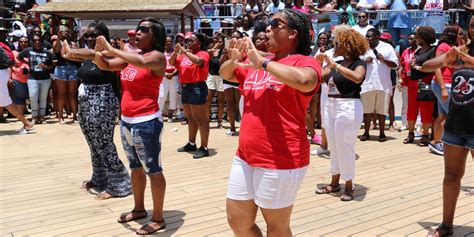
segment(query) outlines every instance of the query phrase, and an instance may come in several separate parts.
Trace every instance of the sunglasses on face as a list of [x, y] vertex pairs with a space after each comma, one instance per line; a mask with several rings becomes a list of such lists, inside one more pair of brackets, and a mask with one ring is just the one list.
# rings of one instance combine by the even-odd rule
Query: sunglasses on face
[[269, 25], [273, 28], [278, 27], [280, 22], [285, 25], [288, 25], [288, 23], [284, 22], [282, 19], [278, 18], [273, 18], [269, 23]]
[[98, 36], [96, 33], [91, 33], [93, 34], [84, 34], [84, 38], [94, 38]]
[[139, 26], [136, 28], [136, 32], [141, 31], [142, 33], [146, 33], [150, 32], [150, 27], [148, 26]]
[[41, 40], [37, 39], [35, 39], [31, 41], [35, 42], [41, 42]]
[[363, 15], [362, 16], [358, 16], [359, 19], [363, 19], [368, 17], [364, 15]]

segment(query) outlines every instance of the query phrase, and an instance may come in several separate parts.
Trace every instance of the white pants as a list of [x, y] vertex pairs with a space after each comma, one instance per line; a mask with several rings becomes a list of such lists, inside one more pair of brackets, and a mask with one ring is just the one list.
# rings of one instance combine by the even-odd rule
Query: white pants
[[355, 155], [354, 146], [363, 118], [363, 106], [359, 99], [328, 98], [326, 105], [325, 116], [324, 120], [329, 150], [331, 151], [330, 155], [331, 163], [331, 171], [332, 175], [336, 175], [340, 174], [343, 181], [353, 180], [355, 176]]
[[13, 103], [11, 97], [9, 96], [8, 85], [9, 76], [10, 76], [9, 70], [5, 69], [4, 70], [0, 70], [0, 107], [5, 107]]
[[176, 110], [177, 106], [177, 99], [178, 95], [177, 91], [178, 85], [178, 77], [176, 76], [169, 80], [165, 77], [164, 77], [160, 86], [159, 98], [158, 101], [160, 110], [162, 110], [164, 107], [167, 98], [169, 95], [169, 104], [168, 109], [175, 110]]
[[403, 86], [402, 89], [402, 100], [401, 115], [402, 125], [404, 126], [408, 126], [407, 120], [408, 102], [408, 88], [407, 86]]
[[326, 83], [322, 83], [321, 86], [320, 106], [321, 121], [322, 120], [321, 126], [324, 128], [325, 112], [327, 102], [328, 98], [328, 92], [329, 88]]

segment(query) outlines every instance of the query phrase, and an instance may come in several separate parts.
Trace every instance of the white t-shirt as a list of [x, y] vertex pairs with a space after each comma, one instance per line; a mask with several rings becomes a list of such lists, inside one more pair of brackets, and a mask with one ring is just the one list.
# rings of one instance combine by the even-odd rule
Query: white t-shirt
[[375, 27], [369, 24], [364, 27], [360, 27], [357, 23], [357, 25], [352, 26], [352, 30], [353, 29], [361, 34], [365, 37], [367, 33], [368, 30], [372, 28], [373, 28]]
[[[360, 94], [371, 91], [383, 91], [387, 94], [392, 95], [392, 84], [391, 80], [390, 73], [392, 69], [386, 64], [377, 59], [373, 50], [369, 49], [364, 58], [371, 57], [374, 59], [372, 63], [367, 63], [366, 76], [364, 81], [362, 85]], [[378, 53], [382, 55], [386, 60], [391, 61], [396, 63], [398, 68], [399, 62], [394, 49], [391, 45], [380, 41], [378, 45], [375, 49]]]
[[268, 13], [274, 13], [274, 14], [281, 10], [285, 9], [285, 5], [284, 3], [280, 1], [278, 5], [279, 6], [275, 6], [273, 2], [272, 2], [267, 6], [266, 11]]

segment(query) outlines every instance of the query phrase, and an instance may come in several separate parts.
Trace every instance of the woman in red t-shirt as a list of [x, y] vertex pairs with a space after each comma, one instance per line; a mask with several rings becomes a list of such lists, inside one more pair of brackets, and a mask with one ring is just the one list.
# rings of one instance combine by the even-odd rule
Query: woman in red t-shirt
[[17, 59], [19, 52], [29, 47], [29, 40], [25, 35], [19, 39], [18, 44], [17, 50], [14, 50], [13, 53], [15, 57], [15, 64], [12, 68], [12, 73], [11, 78], [12, 78], [15, 97], [14, 103], [22, 114], [24, 114], [26, 110], [26, 101], [29, 97], [27, 81], [28, 81], [28, 74], [29, 68], [28, 64]]
[[157, 101], [161, 82], [166, 69], [166, 59], [164, 53], [164, 49], [166, 34], [164, 25], [155, 18], [149, 17], [141, 20], [136, 30], [136, 46], [142, 50], [140, 54], [126, 52], [115, 48], [107, 42], [103, 36], [97, 37], [94, 62], [100, 69], [112, 71], [122, 70], [121, 79], [122, 98], [121, 103], [122, 116], [121, 121], [121, 138], [125, 153], [130, 163], [132, 186], [135, 204], [132, 211], [119, 217], [118, 222], [123, 223], [147, 217], [147, 212], [144, 206], [144, 194], [146, 186], [146, 174], [150, 179], [153, 202], [153, 212], [150, 222], [135, 232], [140, 235], [150, 234], [165, 228], [166, 224], [163, 218], [163, 207], [166, 184], [160, 159], [161, 145], [161, 136], [163, 128], [163, 124]]
[[[208, 148], [209, 128], [209, 118], [206, 111], [206, 99], [208, 94], [208, 90], [206, 82], [208, 76], [210, 55], [207, 51], [208, 40], [203, 34], [195, 33], [189, 38], [190, 40], [187, 50], [179, 44], [176, 44], [174, 52], [169, 61], [170, 65], [175, 65], [179, 72], [179, 80], [182, 86], [182, 92], [181, 99], [183, 106], [185, 115], [188, 120], [188, 128], [189, 140], [186, 145], [178, 149], [178, 152], [194, 152], [193, 157], [197, 159], [209, 156]], [[201, 142], [201, 146], [198, 150], [195, 142], [198, 130], [200, 132]]]
[[[234, 159], [229, 178], [226, 206], [228, 221], [236, 236], [261, 236], [262, 234], [255, 222], [257, 211], [259, 207], [267, 223], [267, 236], [291, 236], [291, 230], [289, 225], [293, 204], [309, 164], [310, 146], [307, 141], [305, 121], [306, 110], [312, 97], [317, 91], [321, 73], [321, 67], [314, 59], [308, 56], [311, 52], [309, 34], [310, 24], [305, 15], [295, 10], [285, 9], [274, 16], [266, 30], [267, 50], [275, 55], [266, 58], [262, 56], [248, 38], [233, 40], [228, 52], [230, 58], [221, 66], [220, 73], [226, 80], [239, 82], [243, 91], [244, 107], [239, 138], [239, 146]], [[242, 63], [244, 51], [249, 59]]]
[[[437, 98], [437, 105], [438, 116], [433, 124], [433, 140], [428, 144], [430, 151], [439, 155], [443, 155], [444, 150], [441, 139], [444, 129], [442, 125], [449, 110], [449, 102], [452, 79], [451, 78], [453, 71], [453, 69], [449, 67], [443, 67], [434, 71], [435, 73], [434, 80], [431, 82], [433, 91]], [[447, 52], [459, 43], [463, 37], [463, 30], [458, 26], [448, 26], [444, 30], [435, 52], [437, 57]]]

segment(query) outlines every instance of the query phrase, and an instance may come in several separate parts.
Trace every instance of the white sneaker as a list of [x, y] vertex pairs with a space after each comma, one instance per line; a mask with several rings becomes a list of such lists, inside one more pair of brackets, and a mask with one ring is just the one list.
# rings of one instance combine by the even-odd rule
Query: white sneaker
[[404, 131], [408, 130], [408, 127], [404, 125], [405, 126], [403, 126], [399, 128], [398, 127], [398, 131], [401, 131], [399, 132]]
[[319, 155], [317, 156], [325, 155], [329, 155], [330, 153], [330, 151], [326, 149], [324, 149], [320, 147], [316, 149], [310, 152], [312, 153], [309, 154], [314, 155]]
[[19, 129], [18, 129], [15, 134], [18, 135], [25, 135], [30, 133], [34, 133], [35, 128], [34, 130], [34, 128], [30, 128], [28, 129], [24, 127], [23, 127]]

